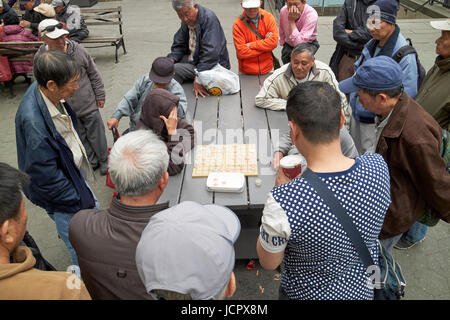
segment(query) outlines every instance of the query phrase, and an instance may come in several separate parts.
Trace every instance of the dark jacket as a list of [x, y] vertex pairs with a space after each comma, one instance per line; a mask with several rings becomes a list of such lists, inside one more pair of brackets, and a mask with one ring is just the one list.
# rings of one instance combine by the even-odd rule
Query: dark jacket
[[[80, 118], [90, 114], [95, 111], [98, 110], [97, 101], [105, 101], [105, 90], [101, 75], [97, 68], [95, 63], [85, 48], [81, 45], [71, 40], [67, 40], [67, 48], [66, 53], [74, 58], [81, 67], [81, 73], [78, 81], [79, 89], [75, 92], [73, 96], [67, 99], [68, 102]], [[35, 57], [48, 50], [47, 45], [43, 44], [39, 49]]]
[[92, 298], [104, 300], [118, 299], [129, 300], [141, 300], [145, 299], [152, 300], [139, 276], [135, 261], [136, 249], [142, 233], [153, 215], [168, 208], [168, 203], [142, 207], [133, 207], [122, 204], [118, 199], [114, 198], [109, 209], [101, 210], [84, 210], [77, 213], [72, 219], [69, 226], [69, 239], [77, 254], [83, 280]]
[[156, 134], [160, 136], [167, 146], [170, 158], [168, 170], [169, 175], [174, 175], [180, 173], [184, 166], [184, 155], [193, 148], [195, 136], [194, 128], [183, 119], [178, 119], [176, 135], [169, 135], [164, 122], [159, 116], [168, 117], [174, 106], [177, 107], [179, 102], [179, 97], [164, 89], [156, 88], [149, 92], [143, 104], [140, 119], [134, 130], [145, 129], [150, 129]]
[[[344, 54], [347, 53], [353, 56], [359, 56], [365, 44], [372, 38], [366, 26], [368, 16], [367, 7], [375, 2], [375, 0], [346, 0], [339, 13], [333, 22], [333, 38], [337, 43], [335, 51], [332, 56], [330, 62], [330, 66], [338, 79], [338, 66], [341, 59]], [[344, 30], [347, 29], [353, 30], [353, 32], [349, 34]]]
[[30, 27], [32, 31], [32, 33], [36, 36], [38, 36], [38, 26], [39, 24], [42, 20], [49, 19], [37, 11], [34, 11], [34, 8], [38, 6], [38, 3], [35, 3], [34, 7], [30, 10], [26, 10], [22, 17], [22, 19], [31, 23]]
[[442, 132], [437, 122], [418, 104], [405, 93], [402, 93], [401, 97], [391, 114], [377, 144], [376, 152], [382, 155], [388, 165], [390, 174], [391, 194], [392, 201], [386, 214], [380, 237], [382, 239], [393, 237], [407, 231], [417, 220], [423, 211], [426, 203], [436, 211], [444, 221], [450, 222], [450, 174], [447, 173], [444, 160], [440, 155], [440, 145], [442, 137]]
[[[63, 138], [57, 131], [54, 125], [49, 112], [40, 92], [36, 81], [28, 89], [21, 101], [15, 118], [17, 153], [19, 169], [31, 176], [31, 184], [24, 188], [24, 193], [30, 201], [50, 212], [58, 212], [75, 213], [83, 209], [94, 208], [95, 204], [93, 195], [86, 183], [80, 171], [74, 163], [73, 154]], [[75, 113], [67, 103], [63, 103], [71, 118], [73, 125], [78, 133], [78, 126]]]
[[3, 22], [1, 21], [5, 19], [5, 16], [9, 15], [14, 16], [19, 20], [17, 15], [15, 11], [12, 9], [11, 8], [5, 1], [1, 0], [0, 1], [4, 2], [3, 3], [3, 10], [0, 14], [0, 24]]
[[449, 92], [450, 78], [450, 58], [445, 59], [441, 56], [438, 56], [433, 67], [428, 72], [415, 99], [422, 107], [434, 117], [441, 127], [449, 131], [450, 131], [450, 96]]
[[60, 13], [56, 15], [55, 19], [65, 23], [68, 31], [69, 31], [69, 39], [79, 43], [84, 39], [88, 37], [89, 31], [85, 22], [81, 15], [79, 8], [70, 5], [66, 5]]
[[[198, 15], [195, 28], [196, 32], [196, 47], [192, 63], [196, 67], [199, 72], [212, 69], [218, 63], [225, 68], [230, 69], [229, 57], [226, 45], [226, 40], [225, 35], [218, 18], [211, 10], [198, 5]], [[174, 36], [174, 40], [171, 48], [171, 52], [167, 57], [172, 58], [177, 62], [180, 62], [184, 55], [189, 55], [189, 30], [187, 25], [182, 22], [180, 28]]]

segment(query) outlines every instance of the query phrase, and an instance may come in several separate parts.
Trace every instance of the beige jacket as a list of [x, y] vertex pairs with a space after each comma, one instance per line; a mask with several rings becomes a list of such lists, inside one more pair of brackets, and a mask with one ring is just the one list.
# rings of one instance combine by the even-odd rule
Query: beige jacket
[[[264, 108], [274, 110], [285, 110], [288, 95], [291, 89], [298, 84], [293, 74], [289, 63], [274, 71], [272, 75], [265, 80], [263, 86], [255, 98], [256, 107]], [[346, 119], [345, 124], [348, 129], [351, 112], [351, 108], [348, 103], [345, 95], [339, 90], [337, 81], [334, 74], [328, 65], [316, 59], [311, 71], [308, 76], [308, 81], [318, 81], [327, 82], [336, 89], [341, 98], [341, 106], [344, 111]]]
[[83, 282], [74, 281], [75, 275], [66, 272], [46, 271], [42, 271], [34, 268], [36, 261], [31, 251], [28, 247], [19, 246], [14, 252], [14, 263], [6, 264], [0, 264], [0, 300], [90, 300], [91, 298]]

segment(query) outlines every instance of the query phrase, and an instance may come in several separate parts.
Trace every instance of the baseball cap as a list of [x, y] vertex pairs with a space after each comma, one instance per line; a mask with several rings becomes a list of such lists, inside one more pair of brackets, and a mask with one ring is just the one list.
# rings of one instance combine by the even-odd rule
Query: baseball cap
[[260, 7], [261, 3], [260, 0], [243, 0], [242, 3], [242, 7], [245, 8], [255, 8]]
[[51, 5], [53, 7], [64, 6], [68, 4], [69, 2], [69, 0], [52, 0]]
[[450, 18], [446, 19], [448, 20], [432, 21], [430, 22], [431, 26], [436, 29], [444, 31], [450, 31]]
[[339, 83], [339, 88], [343, 93], [348, 94], [363, 89], [375, 90], [378, 91], [395, 89], [402, 86], [402, 70], [399, 64], [391, 58], [387, 56], [378, 56], [367, 60], [357, 69], [355, 75]]
[[241, 226], [238, 218], [232, 211], [225, 207], [217, 205], [203, 205], [190, 201], [186, 201], [158, 213], [151, 217], [148, 224], [142, 234], [136, 250], [136, 264], [140, 277], [149, 293], [156, 289], [172, 291], [182, 294], [189, 294], [193, 300], [209, 300], [214, 298], [222, 292], [228, 283], [235, 264], [235, 256], [234, 245], [239, 235]]
[[172, 79], [174, 75], [174, 64], [170, 58], [164, 57], [158, 57], [153, 61], [151, 70], [149, 74], [149, 78], [153, 81], [157, 83], [169, 83]]
[[58, 21], [54, 19], [45, 19], [39, 23], [38, 28], [39, 32], [40, 32], [42, 37], [45, 36], [52, 39], [56, 39], [63, 35], [69, 34], [69, 32], [63, 28], [63, 24]]

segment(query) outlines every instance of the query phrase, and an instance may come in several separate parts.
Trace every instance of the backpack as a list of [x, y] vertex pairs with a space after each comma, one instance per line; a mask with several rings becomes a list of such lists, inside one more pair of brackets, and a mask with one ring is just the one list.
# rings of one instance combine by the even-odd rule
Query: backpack
[[412, 46], [412, 43], [410, 38], [405, 39], [408, 41], [409, 45], [406, 45], [397, 50], [393, 55], [392, 58], [398, 63], [407, 55], [411, 54], [415, 54], [418, 74], [417, 85], [417, 91], [420, 88], [426, 75], [426, 73], [425, 69], [421, 63], [418, 56], [416, 49]]
[[[446, 164], [447, 173], [450, 173], [450, 133], [446, 130], [442, 128], [442, 141], [440, 150], [440, 154]], [[430, 207], [426, 204], [424, 211], [420, 217], [419, 216], [418, 222], [431, 227], [436, 225], [440, 219], [439, 215]]]

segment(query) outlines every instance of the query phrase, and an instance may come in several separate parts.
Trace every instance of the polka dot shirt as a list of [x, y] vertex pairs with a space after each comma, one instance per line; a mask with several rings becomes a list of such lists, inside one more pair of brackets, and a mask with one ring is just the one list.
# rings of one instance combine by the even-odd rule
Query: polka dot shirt
[[[286, 184], [273, 188], [264, 208], [260, 233], [260, 243], [266, 251], [274, 253], [284, 251], [284, 267], [281, 284], [289, 299], [373, 299], [373, 291], [367, 283], [369, 278], [354, 246], [336, 217], [311, 186], [300, 176]], [[367, 154], [356, 159], [355, 164], [346, 171], [334, 173], [317, 173], [339, 200], [360, 233], [370, 251], [374, 261], [378, 261], [378, 252], [377, 239], [382, 227], [384, 217], [390, 203], [390, 183], [388, 167], [379, 154]]]

